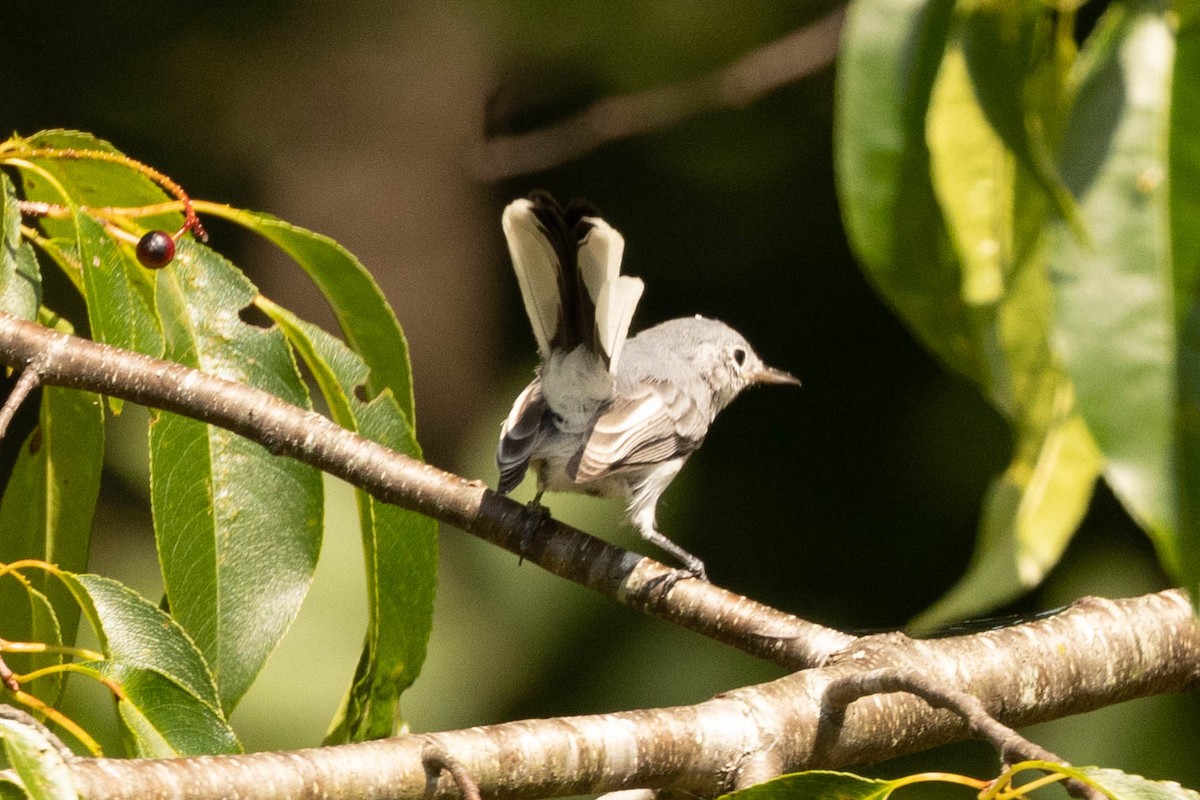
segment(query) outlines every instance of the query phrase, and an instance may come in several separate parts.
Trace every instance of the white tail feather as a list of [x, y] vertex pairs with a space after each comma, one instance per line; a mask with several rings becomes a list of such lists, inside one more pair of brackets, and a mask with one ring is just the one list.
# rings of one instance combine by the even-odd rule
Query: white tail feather
[[578, 252], [578, 263], [581, 276], [593, 303], [597, 305], [603, 287], [610, 282], [616, 280], [619, 274], [625, 243], [621, 234], [600, 217], [583, 217], [585, 221], [593, 226], [580, 245]]
[[644, 284], [640, 279], [629, 276], [619, 276], [603, 285], [596, 303], [596, 322], [601, 344], [609, 358], [609, 374], [616, 374], [620, 355], [627, 337], [633, 315], [644, 289]]
[[548, 356], [561, 318], [558, 257], [539, 224], [532, 210], [533, 204], [527, 199], [518, 199], [507, 205], [502, 216], [502, 225], [527, 314], [542, 354]]

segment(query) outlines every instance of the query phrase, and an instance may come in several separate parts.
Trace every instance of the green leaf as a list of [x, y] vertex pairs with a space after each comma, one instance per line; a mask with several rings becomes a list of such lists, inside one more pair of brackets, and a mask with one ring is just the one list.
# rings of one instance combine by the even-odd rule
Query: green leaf
[[829, 771], [811, 771], [784, 775], [775, 779], [722, 795], [720, 800], [833, 800], [887, 800], [897, 788], [904, 785], [903, 781], [864, 778], [853, 774]]
[[[7, 563], [21, 559], [40, 559], [71, 571], [86, 570], [92, 520], [99, 492], [104, 452], [104, 420], [99, 395], [48, 385], [42, 389], [38, 424], [23, 443], [0, 502], [0, 562]], [[78, 620], [78, 609], [70, 594], [55, 580], [41, 571], [28, 571], [29, 583], [51, 601], [64, 640], [73, 643]], [[5, 609], [5, 637], [37, 641], [46, 628], [34, 624], [37, 620], [22, 611], [31, 607], [13, 593], [22, 591], [13, 580], [0, 582], [0, 601]], [[58, 330], [69, 331], [69, 325], [60, 321]]]
[[202, 702], [193, 694], [157, 671], [109, 662], [91, 662], [80, 666], [120, 688], [117, 711], [126, 735], [127, 749], [129, 757], [164, 758], [183, 756], [239, 753], [243, 750], [233, 731], [214, 707]]
[[1102, 462], [1086, 426], [1075, 411], [1072, 388], [1050, 350], [1050, 294], [1040, 242], [1047, 207], [1035, 176], [1031, 175], [980, 107], [971, 83], [961, 29], [956, 27], [935, 82], [927, 122], [933, 181], [963, 273], [962, 291], [980, 364], [981, 388], [1012, 426], [1015, 447], [1011, 464], [994, 482], [986, 498], [976, 551], [966, 575], [942, 599], [910, 624], [921, 631], [989, 610], [1035, 587], [1060, 557], [1086, 510]]
[[[154, 308], [153, 275], [134, 260], [128, 248], [121, 248], [100, 223], [80, 206], [100, 207], [163, 201], [167, 197], [144, 176], [125, 165], [85, 158], [38, 157], [29, 159], [38, 169], [23, 168], [20, 175], [28, 199], [67, 205], [70, 215], [66, 221], [45, 216], [39, 224], [57, 242], [56, 261], [69, 261], [68, 276], [81, 279], [93, 339], [157, 357], [162, 354], [162, 338]], [[51, 132], [33, 137], [24, 143], [32, 148], [55, 147], [77, 151], [95, 150], [117, 152], [106, 143], [81, 134]]]
[[15, 771], [27, 796], [36, 800], [74, 800], [78, 796], [65, 759], [44, 732], [33, 726], [0, 716], [0, 736], [3, 740], [3, 748], [9, 763]]
[[30, 244], [23, 239], [21, 232], [22, 219], [17, 202], [15, 188], [6, 174], [0, 174], [0, 234], [4, 238], [0, 253], [0, 310], [28, 320], [35, 319], [41, 300], [41, 278], [36, 257]]
[[1063, 772], [1079, 779], [1099, 789], [1115, 800], [1200, 800], [1200, 794], [1175, 782], [1155, 781], [1136, 775], [1129, 774], [1115, 769], [1095, 767], [1081, 767], [1077, 768], [1062, 768]]
[[1013, 463], [992, 482], [986, 497], [977, 545], [967, 572], [940, 600], [912, 621], [909, 629], [918, 633], [931, 631], [945, 624], [974, 616], [1012, 601], [1040, 583], [1051, 568], [1057, 564], [1088, 507], [1094, 484], [1103, 462], [1085, 423], [1071, 408], [1069, 383], [1058, 383], [1058, 408], [1041, 437], [1032, 433], [1019, 438]]
[[1093, 242], [1082, 243], [1062, 220], [1050, 222], [1047, 258], [1055, 291], [1055, 347], [1075, 387], [1080, 410], [1107, 461], [1105, 477], [1127, 509], [1150, 534], [1166, 567], [1178, 573], [1180, 566], [1173, 461], [1176, 414], [1176, 305], [1168, 230], [1167, 129], [1174, 44], [1166, 3], [1151, 0], [1110, 7], [1082, 53], [1076, 100], [1064, 134], [1059, 169], [1076, 200]]
[[99, 639], [104, 655], [120, 666], [154, 671], [169, 679], [203, 703], [215, 709], [220, 708], [216, 684], [202, 655], [180, 624], [154, 604], [116, 580], [97, 575], [62, 573], [62, 580], [70, 589], [87, 616]]
[[[43, 158], [29, 159], [48, 172], [52, 177], [71, 189], [71, 201], [77, 205], [97, 208], [112, 207], [136, 207], [155, 204], [174, 199], [143, 173], [124, 164], [85, 158]], [[20, 148], [49, 148], [68, 150], [120, 153], [113, 145], [88, 133], [68, 130], [47, 130], [26, 138], [15, 138], [9, 143]], [[54, 187], [48, 184], [43, 176], [23, 170], [21, 176], [27, 199], [55, 203], [63, 201]], [[140, 218], [145, 227], [173, 231], [182, 227], [183, 217], [177, 211]], [[39, 223], [49, 236], [74, 239], [74, 221], [42, 218]]]
[[842, 211], [849, 237], [868, 277], [922, 342], [949, 365], [974, 379], [979, 379], [979, 362], [970, 333], [970, 322], [960, 296], [960, 274], [948, 242], [942, 213], [935, 199], [929, 175], [929, 153], [925, 143], [925, 117], [933, 82], [943, 54], [953, 7], [951, 0], [856, 0], [851, 4], [843, 32], [837, 70], [835, 133], [835, 166]]
[[[356, 741], [393, 735], [397, 727], [399, 695], [415, 680], [422, 666], [431, 629], [437, 564], [436, 523], [430, 518], [378, 501], [362, 490], [356, 490], [365, 559], [369, 616], [366, 640], [356, 675], [326, 743]], [[276, 321], [316, 379], [334, 420], [374, 441], [414, 457], [420, 457], [416, 438], [389, 389], [365, 404], [360, 398], [369, 371], [361, 358], [334, 337], [260, 297], [259, 306]]]
[[1082, 232], [1077, 210], [1053, 160], [1050, 136], [1058, 130], [1062, 108], [1066, 108], [1058, 48], [1059, 44], [1054, 20], [1059, 18], [1046, 4], [1035, 0], [995, 3], [985, 0], [966, 2], [960, 18], [961, 44], [974, 94], [991, 127], [1003, 141], [1007, 149], [1053, 201], [1058, 212]]
[[241, 210], [204, 202], [198, 206], [205, 212], [220, 216], [247, 227], [275, 244], [295, 260], [317, 285], [329, 303], [348, 343], [368, 365], [370, 372], [366, 385], [372, 397], [389, 388], [411, 427], [415, 430], [415, 412], [408, 344], [394, 313], [371, 275], [356, 257], [332, 239], [296, 226], [264, 213]]
[[[322, 485], [319, 472], [294, 460], [270, 455], [264, 448], [228, 431], [170, 413], [155, 412], [150, 426], [151, 496], [160, 561], [171, 611], [199, 646], [218, 681], [222, 708], [229, 712], [249, 686], [296, 615], [313, 575], [322, 535]], [[158, 296], [169, 358], [213, 375], [259, 388], [301, 407], [310, 404], [284, 337], [278, 329], [261, 329], [242, 322], [238, 315], [255, 297], [254, 287], [225, 260], [205, 247], [183, 240], [172, 265], [159, 271]]]

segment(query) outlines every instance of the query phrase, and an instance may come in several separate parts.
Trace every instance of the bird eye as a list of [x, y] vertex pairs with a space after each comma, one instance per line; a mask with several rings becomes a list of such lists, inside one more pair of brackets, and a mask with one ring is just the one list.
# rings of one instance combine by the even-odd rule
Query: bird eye
[[739, 368], [743, 366], [746, 359], [746, 350], [737, 347], [732, 353], [734, 361]]

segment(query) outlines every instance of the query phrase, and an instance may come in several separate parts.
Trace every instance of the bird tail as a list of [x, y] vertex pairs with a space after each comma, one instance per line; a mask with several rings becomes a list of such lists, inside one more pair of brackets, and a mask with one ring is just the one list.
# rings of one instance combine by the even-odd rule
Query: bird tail
[[641, 279], [619, 275], [625, 239], [584, 201], [575, 200], [562, 207], [545, 191], [511, 202], [502, 215], [502, 224], [527, 313], [544, 359], [553, 351], [570, 352], [582, 344], [601, 357], [609, 372], [614, 374], [643, 286]]

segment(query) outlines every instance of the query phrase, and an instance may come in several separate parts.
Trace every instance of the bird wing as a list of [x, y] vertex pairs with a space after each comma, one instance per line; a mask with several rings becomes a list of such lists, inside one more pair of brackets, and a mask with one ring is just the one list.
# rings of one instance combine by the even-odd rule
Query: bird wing
[[575, 482], [587, 482], [618, 472], [649, 464], [664, 462], [690, 454], [702, 444], [710, 420], [706, 411], [676, 387], [661, 383], [646, 383], [633, 394], [616, 397], [597, 418], [588, 433], [584, 445], [568, 467], [568, 473]]
[[541, 438], [545, 420], [549, 411], [543, 393], [540, 379], [535, 379], [520, 393], [502, 427], [496, 454], [496, 460], [500, 475], [498, 491], [505, 495], [520, 483], [526, 471], [530, 458]]

